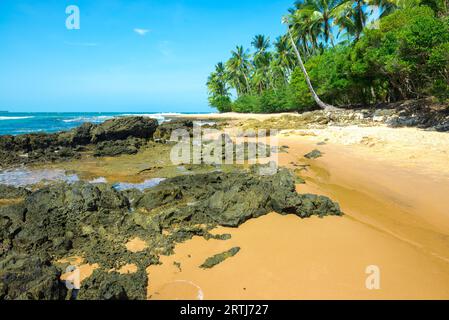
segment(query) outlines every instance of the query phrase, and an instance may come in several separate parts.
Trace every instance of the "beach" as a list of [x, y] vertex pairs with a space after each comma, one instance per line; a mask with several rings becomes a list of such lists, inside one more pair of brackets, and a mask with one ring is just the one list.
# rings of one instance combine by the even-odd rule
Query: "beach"
[[[88, 223], [82, 221], [80, 234], [73, 228], [70, 245], [52, 240], [55, 254], [52, 262], [61, 272], [60, 279], [65, 282], [74, 275], [70, 265], [78, 268], [80, 275], [80, 299], [92, 299], [102, 292], [93, 284], [100, 279], [106, 283], [119, 281], [127, 293], [133, 292], [140, 299], [449, 299], [449, 217], [448, 213], [449, 171], [448, 164], [449, 138], [447, 133], [413, 128], [394, 128], [372, 121], [354, 124], [343, 116], [343, 124], [317, 125], [315, 116], [290, 114], [279, 116], [245, 114], [236, 118], [234, 114], [205, 114], [178, 118], [158, 125], [147, 118], [125, 118], [92, 125], [88, 134], [105, 140], [83, 147], [78, 153], [50, 161], [48, 153], [36, 153], [36, 158], [16, 158], [26, 162], [35, 159], [27, 165], [29, 172], [22, 173], [19, 168], [3, 171], [2, 182], [13, 177], [18, 184], [35, 183], [36, 191], [9, 190], [13, 195], [0, 200], [0, 208], [20, 207], [24, 196], [32, 212], [34, 206], [48, 207], [46, 197], [38, 196], [41, 189], [58, 199], [61, 191], [57, 181], [65, 183], [66, 204], [55, 203], [57, 213], [70, 214], [63, 207], [90, 207], [75, 196], [80, 192], [98, 202]], [[168, 156], [173, 145], [165, 141], [176, 127], [191, 130], [192, 121], [215, 121], [214, 129], [232, 132], [262, 125], [279, 126], [277, 155], [281, 181], [291, 173], [297, 181], [288, 182], [296, 191], [295, 195], [286, 189], [277, 190], [275, 177], [264, 178], [269, 185], [259, 186], [260, 178], [243, 168], [207, 166], [172, 165]], [[317, 207], [327, 205], [318, 211], [303, 216], [301, 204], [294, 215], [287, 205], [277, 213], [258, 196], [279, 193], [282, 199], [311, 193]], [[220, 187], [208, 196], [218, 202], [230, 189], [214, 182], [217, 178], [225, 182], [229, 179], [232, 186], [241, 185], [218, 206], [202, 196], [211, 186]], [[49, 136], [53, 148], [59, 148], [54, 141], [84, 137], [86, 132], [75, 129], [70, 132]], [[379, 271], [379, 287], [371, 288], [367, 283], [372, 267]], [[111, 223], [101, 217], [107, 212], [118, 220], [125, 213], [124, 223]], [[51, 236], [66, 239], [67, 234], [48, 228]], [[116, 141], [119, 132], [134, 135], [121, 142]], [[212, 212], [221, 216], [218, 223], [205, 217]], [[327, 199], [337, 204], [342, 214], [328, 213], [334, 206]], [[303, 156], [314, 150], [320, 152], [318, 157], [309, 159]], [[149, 142], [139, 142], [148, 136], [148, 130], [155, 131]], [[213, 267], [200, 267], [213, 257]], [[200, 212], [193, 216], [188, 206], [193, 206]], [[177, 193], [178, 187], [193, 194]], [[254, 186], [246, 190], [245, 179]], [[231, 255], [222, 255], [232, 249], [238, 249]], [[106, 136], [103, 128], [114, 128]], [[113, 205], [101, 204], [104, 197]], [[39, 182], [42, 177], [56, 182]], [[89, 241], [86, 235], [94, 238], [96, 242]]]
[[[155, 286], [149, 286], [149, 297], [155, 299], [194, 298], [192, 283], [201, 288], [206, 299], [338, 299], [447, 299], [449, 295], [449, 251], [447, 246], [449, 227], [448, 201], [446, 196], [449, 191], [447, 152], [449, 147], [447, 134], [423, 131], [413, 128], [406, 129], [345, 127], [295, 132], [281, 132], [279, 143], [288, 146], [288, 153], [280, 154], [280, 164], [291, 168], [303, 164], [311, 165], [303, 174], [307, 183], [298, 185], [296, 191], [322, 194], [330, 197], [339, 203], [345, 215], [341, 217], [315, 218], [297, 220], [290, 216], [269, 215], [249, 221], [235, 230], [220, 230], [216, 232], [230, 232], [233, 237], [226, 243], [196, 238], [178, 246], [174, 256], [164, 257], [162, 266], [149, 267], [149, 275], [154, 271]], [[202, 270], [197, 267], [205, 257], [237, 245], [243, 248], [239, 254], [211, 270]], [[369, 290], [365, 287], [366, 267], [377, 264], [381, 271], [381, 289]], [[303, 155], [317, 147], [316, 143], [327, 139], [326, 145], [317, 146], [325, 155], [315, 160], [304, 159]], [[173, 265], [173, 260], [181, 263], [181, 271]], [[366, 145], [367, 139], [383, 143]]]

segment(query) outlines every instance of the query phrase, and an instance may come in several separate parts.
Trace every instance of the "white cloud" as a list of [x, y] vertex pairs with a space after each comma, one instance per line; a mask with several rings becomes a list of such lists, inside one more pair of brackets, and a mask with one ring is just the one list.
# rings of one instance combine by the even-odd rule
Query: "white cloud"
[[141, 36], [145, 36], [146, 34], [150, 32], [150, 30], [148, 29], [135, 28], [134, 31], [135, 32]]

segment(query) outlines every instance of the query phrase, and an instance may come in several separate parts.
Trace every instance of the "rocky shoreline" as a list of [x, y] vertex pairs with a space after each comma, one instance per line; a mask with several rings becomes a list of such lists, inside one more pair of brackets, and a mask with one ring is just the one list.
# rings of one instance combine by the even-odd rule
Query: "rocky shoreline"
[[[171, 254], [176, 243], [182, 242], [196, 235], [207, 238], [226, 239], [226, 235], [213, 235], [209, 232], [217, 226], [237, 227], [249, 219], [256, 218], [274, 211], [280, 214], [293, 214], [303, 218], [313, 216], [342, 215], [339, 206], [326, 197], [307, 194], [298, 194], [295, 190], [295, 177], [288, 169], [279, 169], [275, 175], [263, 176], [258, 174], [258, 166], [236, 167], [226, 172], [216, 171], [205, 173], [193, 172], [168, 178], [151, 188], [120, 190], [108, 183], [93, 183], [82, 181], [71, 183], [53, 183], [29, 189], [0, 185], [0, 197], [6, 204], [0, 203], [0, 299], [146, 299], [148, 276], [145, 270], [150, 265], [158, 263], [160, 254]], [[3, 168], [40, 163], [67, 161], [88, 156], [98, 157], [136, 154], [150, 145], [168, 142], [172, 129], [183, 128], [191, 131], [192, 121], [182, 120], [160, 125], [153, 119], [137, 117], [111, 119], [99, 125], [87, 124], [73, 130], [56, 134], [43, 134], [0, 137], [0, 154]], [[81, 288], [70, 288], [60, 279], [69, 264], [59, 262], [66, 257], [81, 256], [87, 263], [100, 265], [92, 275], [81, 283]], [[130, 252], [124, 244], [137, 237], [147, 244], [146, 248], [138, 252]], [[137, 266], [137, 272], [123, 274], [113, 271], [130, 264]]]

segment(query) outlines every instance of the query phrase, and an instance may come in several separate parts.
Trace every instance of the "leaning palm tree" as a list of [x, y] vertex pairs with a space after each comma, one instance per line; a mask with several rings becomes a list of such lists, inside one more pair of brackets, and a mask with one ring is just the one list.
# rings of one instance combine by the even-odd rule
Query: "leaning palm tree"
[[301, 55], [298, 49], [292, 33], [291, 26], [291, 16], [289, 15], [282, 18], [282, 23], [287, 24], [288, 28], [288, 33], [291, 43], [292, 46], [295, 52], [301, 69], [304, 75], [307, 84], [313, 98], [319, 107], [325, 110], [336, 110], [337, 108], [331, 105], [324, 103], [319, 97], [316, 93], [311, 83], [311, 81], [306, 69], [305, 68]]

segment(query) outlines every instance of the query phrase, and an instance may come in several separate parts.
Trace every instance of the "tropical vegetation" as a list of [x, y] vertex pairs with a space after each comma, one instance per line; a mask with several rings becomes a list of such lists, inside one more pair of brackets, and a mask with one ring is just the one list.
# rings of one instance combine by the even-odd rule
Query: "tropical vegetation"
[[251, 50], [239, 45], [232, 51], [228, 61], [218, 63], [208, 79], [209, 104], [222, 112], [265, 112], [302, 111], [320, 107], [324, 109], [357, 104], [372, 104], [430, 97], [445, 101], [449, 100], [449, 0], [302, 0], [296, 2], [282, 21], [286, 26], [286, 33], [273, 40], [261, 34], [255, 35], [251, 42]]

